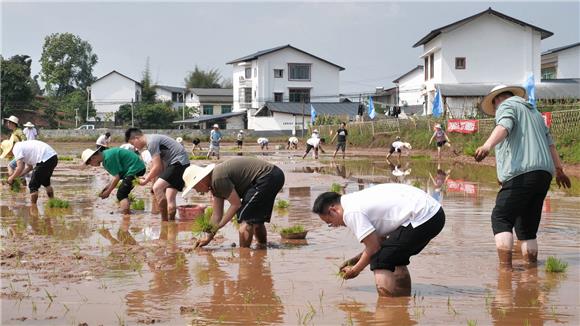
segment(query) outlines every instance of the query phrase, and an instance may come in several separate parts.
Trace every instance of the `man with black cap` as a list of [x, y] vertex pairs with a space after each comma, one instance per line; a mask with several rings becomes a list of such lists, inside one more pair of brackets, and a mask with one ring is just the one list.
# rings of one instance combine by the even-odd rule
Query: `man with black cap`
[[477, 149], [474, 156], [476, 161], [482, 161], [494, 147], [496, 151], [497, 178], [501, 185], [492, 214], [492, 226], [501, 267], [512, 269], [513, 229], [521, 243], [522, 254], [526, 263], [533, 265], [537, 262], [538, 247], [536, 236], [540, 221], [544, 199], [550, 186], [553, 174], [555, 173], [557, 184], [566, 188], [571, 186], [570, 180], [565, 174], [553, 140], [540, 112], [525, 100], [526, 92], [523, 87], [499, 85], [493, 88], [482, 101], [481, 108], [487, 114], [495, 117], [496, 126], [484, 144]]

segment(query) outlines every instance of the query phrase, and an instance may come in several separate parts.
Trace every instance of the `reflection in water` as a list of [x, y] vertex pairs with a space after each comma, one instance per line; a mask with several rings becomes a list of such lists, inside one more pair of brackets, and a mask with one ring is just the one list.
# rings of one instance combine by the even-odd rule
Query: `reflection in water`
[[429, 172], [430, 179], [433, 185], [433, 188], [429, 190], [429, 194], [436, 200], [441, 203], [443, 199], [443, 194], [446, 183], [449, 178], [452, 168], [445, 171], [441, 169], [441, 164], [438, 162], [435, 177]]
[[391, 171], [391, 173], [395, 178], [394, 182], [401, 183], [405, 183], [405, 177], [411, 174], [410, 162], [406, 162], [404, 166], [400, 164], [394, 164], [388, 159], [387, 158], [387, 162]]
[[209, 302], [200, 303], [196, 305], [198, 314], [206, 320], [244, 324], [281, 323], [284, 309], [280, 299], [274, 291], [274, 285], [270, 268], [266, 260], [268, 250], [250, 250], [246, 248], [239, 248], [239, 268], [236, 280], [230, 279], [227, 273], [221, 269], [219, 263], [210, 252], [205, 252], [208, 264], [205, 269], [201, 268], [197, 272], [199, 282], [211, 282], [213, 291]]
[[[495, 325], [521, 324], [528, 325], [543, 325], [545, 320], [557, 320], [557, 317], [553, 311], [551, 314], [544, 312], [548, 307], [548, 296], [551, 290], [558, 286], [561, 277], [551, 275], [547, 275], [548, 279], [545, 285], [542, 285], [538, 276], [538, 271], [537, 267], [520, 270], [508, 271], [499, 269], [498, 274], [497, 292], [491, 304], [490, 314]], [[512, 283], [516, 283], [514, 290]]]
[[338, 308], [347, 314], [347, 324], [366, 325], [414, 325], [417, 323], [412, 320], [409, 314], [409, 306], [411, 301], [411, 297], [400, 297], [396, 298], [390, 297], [381, 297], [379, 296], [377, 300], [374, 312], [368, 311], [365, 305], [354, 301], [339, 303]]

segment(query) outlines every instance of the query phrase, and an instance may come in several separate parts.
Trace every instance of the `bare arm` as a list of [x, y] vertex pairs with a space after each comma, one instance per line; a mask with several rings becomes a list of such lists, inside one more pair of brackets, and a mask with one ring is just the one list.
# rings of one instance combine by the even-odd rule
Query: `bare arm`
[[430, 145], [435, 137], [436, 133], [433, 133], [432, 137], [430, 139], [429, 143]]
[[360, 257], [355, 265], [351, 267], [347, 266], [341, 269], [344, 273], [344, 279], [350, 279], [356, 277], [370, 262], [371, 257], [380, 249], [380, 240], [376, 232], [373, 232], [362, 241], [365, 246], [365, 248]]
[[103, 190], [99, 195], [99, 197], [103, 198], [103, 199], [108, 197], [113, 190], [117, 185], [120, 180], [120, 176], [118, 175], [111, 180], [111, 181], [108, 186], [103, 189]]
[[160, 175], [163, 169], [163, 163], [161, 159], [160, 155], [154, 155], [152, 159], [151, 165], [151, 169], [147, 175], [140, 181], [140, 185], [144, 186], [145, 185]]
[[489, 137], [483, 145], [476, 149], [474, 157], [477, 162], [483, 160], [489, 153], [492, 147], [494, 147], [508, 136], [508, 132], [506, 128], [498, 124], [494, 129]]
[[556, 181], [559, 187], [570, 188], [571, 186], [571, 182], [567, 175], [564, 173], [562, 163], [559, 156], [555, 145], [553, 144], [551, 145], [550, 146], [550, 154], [554, 163], [555, 168], [556, 172]]
[[234, 216], [237, 212], [241, 206], [241, 200], [238, 194], [234, 188], [227, 200], [230, 204], [230, 206], [221, 219], [220, 224], [219, 222], [218, 228], [221, 228], [227, 224]]
[[25, 164], [22, 159], [17, 161], [17, 166], [13, 173], [7, 180], [8, 184], [12, 184], [15, 178], [19, 177], [19, 176], [23, 175], [23, 171], [25, 170]]

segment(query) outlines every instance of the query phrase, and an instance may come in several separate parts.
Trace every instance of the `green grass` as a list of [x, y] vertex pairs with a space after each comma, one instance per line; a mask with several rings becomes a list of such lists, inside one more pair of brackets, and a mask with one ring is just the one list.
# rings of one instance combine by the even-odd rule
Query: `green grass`
[[201, 155], [190, 155], [189, 158], [189, 160], [207, 160], [207, 156]]
[[568, 266], [568, 263], [562, 261], [553, 256], [549, 256], [546, 261], [545, 270], [550, 273], [562, 273], [566, 271]]
[[195, 219], [194, 223], [192, 227], [192, 232], [198, 235], [202, 233], [215, 233], [218, 227], [211, 222], [211, 218], [213, 211], [212, 207], [207, 207], [204, 214]]
[[46, 204], [46, 206], [49, 208], [69, 208], [69, 202], [65, 200], [63, 200], [56, 198], [50, 198]]
[[332, 192], [335, 192], [341, 194], [342, 192], [342, 187], [341, 185], [337, 183], [333, 183], [330, 188], [331, 193]]
[[144, 210], [145, 208], [145, 204], [143, 199], [138, 199], [136, 200], [131, 202], [131, 209], [136, 210]]
[[294, 226], [283, 228], [280, 230], [280, 234], [284, 234], [285, 235], [290, 234], [294, 234], [301, 233], [306, 231], [304, 227], [301, 225], [294, 225]]
[[276, 202], [275, 207], [279, 209], [285, 209], [289, 207], [289, 201], [282, 199], [278, 199]]

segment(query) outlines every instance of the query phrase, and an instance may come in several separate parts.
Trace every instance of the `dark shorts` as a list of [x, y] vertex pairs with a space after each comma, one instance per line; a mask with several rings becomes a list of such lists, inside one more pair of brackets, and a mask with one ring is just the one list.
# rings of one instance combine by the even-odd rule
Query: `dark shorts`
[[58, 163], [58, 158], [56, 154], [46, 161], [38, 163], [33, 170], [32, 173], [30, 182], [28, 186], [31, 193], [35, 193], [39, 190], [41, 186], [47, 187], [51, 185], [51, 180], [50, 180], [54, 170]]
[[395, 147], [391, 146], [390, 150], [389, 151], [390, 154], [395, 153], [393, 152], [401, 153], [401, 149], [399, 148], [400, 149], [395, 149]]
[[238, 146], [242, 146], [243, 145], [243, 141], [239, 140], [236, 141], [236, 142]]
[[200, 139], [196, 138], [194, 139], [193, 140], [193, 144], [195, 145], [199, 145], [200, 141]]
[[178, 163], [170, 165], [163, 171], [159, 177], [169, 183], [169, 187], [177, 190], [182, 191], [185, 184], [183, 180], [183, 174], [185, 170], [190, 164], [182, 165]]
[[381, 244], [381, 249], [371, 257], [371, 270], [380, 269], [385, 269], [394, 272], [396, 266], [407, 266], [410, 262], [410, 257], [416, 255], [422, 251], [431, 240], [440, 233], [444, 226], [445, 222], [445, 214], [442, 207], [436, 214], [426, 222], [414, 229], [410, 223], [407, 227], [401, 226], [387, 235], [386, 239]]
[[253, 182], [250, 187], [242, 197], [242, 205], [237, 214], [237, 218], [238, 222], [245, 222], [249, 224], [262, 224], [266, 222], [270, 222], [272, 212], [276, 196], [283, 186], [285, 181], [285, 177], [283, 172], [279, 167], [274, 167], [272, 171]]
[[346, 146], [346, 142], [338, 142], [336, 148], [336, 150], [340, 150], [339, 149], [343, 151], [344, 153]]
[[437, 147], [441, 147], [445, 145], [447, 142], [448, 141], [444, 140], [442, 141], [438, 141], [437, 143]]
[[543, 203], [550, 185], [552, 179], [552, 175], [546, 171], [533, 171], [515, 177], [503, 183], [496, 199], [496, 204], [492, 212], [491, 220], [493, 233], [510, 232], [514, 230], [519, 240], [529, 240], [536, 239], [536, 235], [540, 222]]
[[135, 175], [127, 176], [125, 176], [122, 180], [122, 181], [121, 185], [117, 191], [117, 197], [118, 201], [128, 198], [128, 197], [134, 186], [133, 185], [133, 181], [136, 177], [145, 175], [146, 169], [143, 169]]
[[306, 154], [308, 154], [314, 147], [315, 146], [309, 145], [311, 144], [306, 144]]

